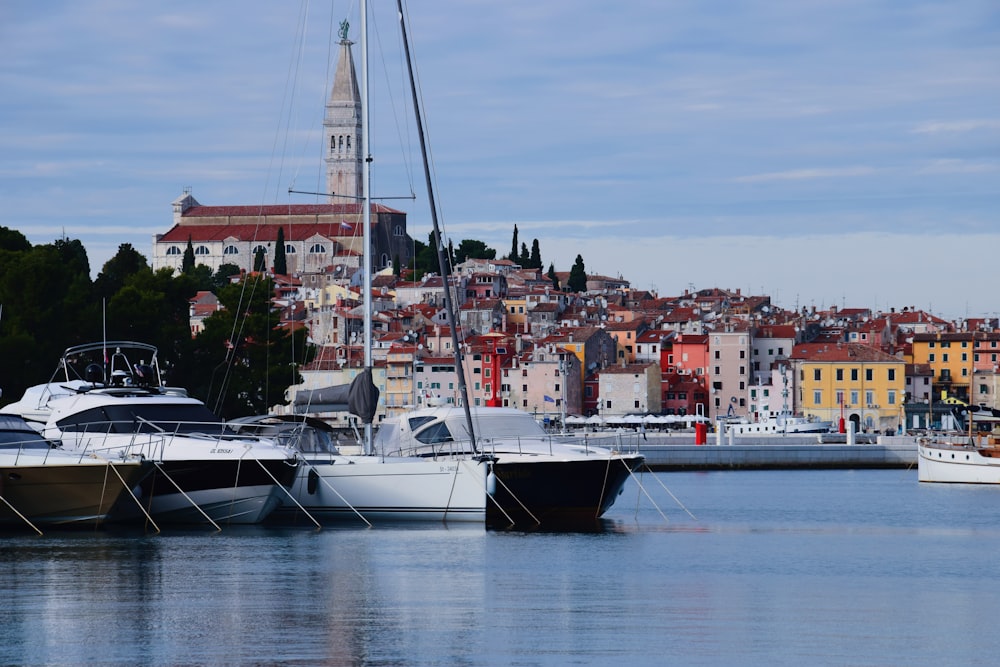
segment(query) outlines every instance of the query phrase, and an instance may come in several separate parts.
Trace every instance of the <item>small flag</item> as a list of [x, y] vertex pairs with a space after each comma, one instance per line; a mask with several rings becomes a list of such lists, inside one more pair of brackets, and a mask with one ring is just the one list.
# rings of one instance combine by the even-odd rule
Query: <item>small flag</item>
[[340, 225], [342, 229], [348, 230], [352, 230], [353, 229], [352, 225], [346, 222], [347, 221], [342, 221]]
[[555, 403], [555, 399], [547, 395], [544, 396], [544, 401], [547, 402]]

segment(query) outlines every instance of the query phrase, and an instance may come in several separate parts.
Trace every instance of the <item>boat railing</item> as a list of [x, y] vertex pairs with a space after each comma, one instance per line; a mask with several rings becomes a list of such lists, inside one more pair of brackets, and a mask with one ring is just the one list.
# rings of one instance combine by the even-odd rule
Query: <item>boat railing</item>
[[382, 454], [386, 456], [419, 456], [429, 458], [452, 458], [471, 455], [475, 453], [494, 456], [500, 453], [535, 454], [558, 454], [558, 448], [568, 446], [577, 447], [586, 454], [596, 450], [609, 450], [616, 453], [638, 454], [642, 435], [637, 433], [611, 433], [600, 436], [584, 433], [579, 435], [561, 434], [550, 434], [523, 436], [519, 435], [491, 438], [484, 437], [476, 439], [477, 451], [473, 452], [471, 439], [463, 439], [417, 444]]
[[211, 449], [223, 444], [238, 442], [245, 444], [265, 443], [274, 444], [274, 440], [264, 437], [236, 432], [221, 422], [159, 421], [153, 422], [140, 417], [133, 420], [77, 423], [72, 430], [62, 431], [62, 441], [74, 440], [81, 451], [107, 458], [129, 458], [140, 457], [153, 460], [164, 460], [166, 449], [179, 439], [199, 441]]

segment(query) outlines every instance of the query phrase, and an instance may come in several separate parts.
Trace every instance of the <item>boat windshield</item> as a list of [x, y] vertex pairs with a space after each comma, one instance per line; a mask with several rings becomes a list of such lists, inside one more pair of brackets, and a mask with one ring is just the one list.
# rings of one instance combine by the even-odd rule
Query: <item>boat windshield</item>
[[18, 417], [0, 415], [0, 448], [9, 449], [13, 448], [20, 449], [49, 449], [49, 443], [37, 432], [30, 428], [25, 421]]
[[56, 423], [62, 431], [96, 431], [122, 434], [166, 432], [175, 433], [196, 433], [212, 435], [232, 435], [236, 433], [205, 406], [199, 403], [181, 404], [138, 404], [133, 403], [125, 405], [110, 405], [92, 408], [68, 416]]

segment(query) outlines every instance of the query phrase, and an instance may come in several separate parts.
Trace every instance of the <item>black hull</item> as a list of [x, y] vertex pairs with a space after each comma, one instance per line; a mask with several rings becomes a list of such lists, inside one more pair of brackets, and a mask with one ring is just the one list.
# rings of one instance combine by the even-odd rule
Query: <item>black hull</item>
[[292, 460], [248, 460], [176, 461], [162, 461], [151, 475], [140, 485], [142, 493], [140, 497], [147, 498], [178, 493], [177, 486], [186, 493], [222, 488], [274, 485], [274, 480], [289, 489], [295, 481], [298, 465]]
[[612, 506], [632, 472], [642, 463], [644, 456], [619, 456], [610, 461], [603, 459], [563, 461], [555, 460], [514, 461], [504, 462], [502, 458], [493, 466], [496, 477], [495, 491], [487, 504], [487, 527], [499, 529], [512, 528], [526, 529], [584, 525], [595, 522]]

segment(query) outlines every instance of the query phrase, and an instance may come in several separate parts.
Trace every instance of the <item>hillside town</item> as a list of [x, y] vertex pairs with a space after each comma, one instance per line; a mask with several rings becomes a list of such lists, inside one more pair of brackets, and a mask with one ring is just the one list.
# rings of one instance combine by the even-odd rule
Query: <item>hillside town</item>
[[[853, 423], [857, 432], [940, 427], [949, 410], [942, 398], [995, 407], [1000, 337], [997, 320], [975, 319], [952, 323], [909, 306], [880, 313], [864, 308], [785, 310], [765, 295], [745, 295], [738, 289], [709, 288], [666, 297], [634, 289], [623, 279], [588, 274], [585, 292], [560, 290], [538, 269], [526, 270], [510, 261], [471, 259], [457, 266], [447, 282], [458, 306], [459, 337], [471, 402], [475, 405], [515, 407], [557, 425], [569, 416], [698, 415], [712, 420], [730, 417], [760, 418], [768, 414], [788, 411], [835, 423], [841, 418]], [[430, 274], [415, 283], [386, 270], [377, 276], [372, 287], [375, 377], [382, 396], [377, 419], [426, 405], [460, 403], [452, 338], [444, 313], [442, 277]], [[306, 327], [318, 352], [276, 412], [316, 416], [334, 422], [349, 420], [345, 407], [324, 403], [322, 389], [349, 384], [362, 368], [362, 293], [341, 270], [275, 276], [274, 305], [282, 310], [283, 327]], [[211, 292], [201, 292], [191, 305], [192, 333], [218, 306]], [[556, 279], [564, 285], [569, 275], [559, 272]]]
[[[764, 296], [714, 286], [667, 296], [632, 288], [627, 278], [584, 274], [581, 257], [573, 272], [543, 270], [537, 246], [517, 245], [517, 227], [509, 256], [458, 257], [448, 276], [416, 270], [417, 246], [408, 232], [406, 213], [375, 202], [365, 216], [361, 204], [360, 98], [351, 45], [344, 34], [323, 123], [327, 203], [241, 206], [205, 206], [188, 189], [173, 202], [173, 227], [153, 239], [153, 268], [182, 269], [185, 261], [219, 269], [269, 273], [277, 284], [273, 300], [287, 329], [305, 328], [317, 352], [274, 412], [312, 415], [337, 424], [350, 419], [345, 406], [329, 402], [328, 388], [346, 385], [362, 370], [363, 297], [359, 273], [366, 250], [379, 273], [372, 280], [374, 375], [381, 394], [377, 420], [420, 406], [460, 402], [452, 332], [443, 307], [446, 287], [458, 306], [456, 328], [472, 405], [516, 407], [550, 424], [564, 424], [572, 416], [606, 421], [632, 415], [755, 419], [776, 413], [797, 413], [833, 423], [851, 422], [856, 432], [892, 432], [948, 426], [953, 401], [997, 407], [999, 326], [996, 318], [947, 321], [908, 305], [879, 312], [863, 307], [785, 309]], [[190, 305], [192, 335], [220, 304], [211, 292], [200, 292]], [[362, 242], [366, 216], [369, 221], [369, 248]]]

